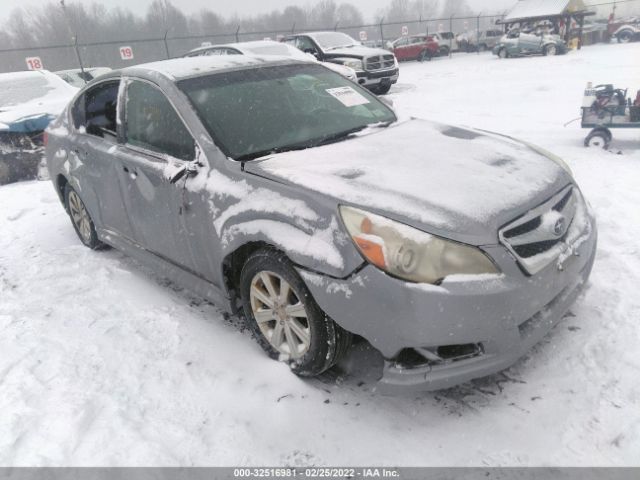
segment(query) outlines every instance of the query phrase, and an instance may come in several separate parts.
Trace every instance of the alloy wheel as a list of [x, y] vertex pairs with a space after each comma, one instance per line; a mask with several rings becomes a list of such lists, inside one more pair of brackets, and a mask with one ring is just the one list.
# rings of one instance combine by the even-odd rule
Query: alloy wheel
[[306, 309], [299, 296], [285, 279], [271, 271], [261, 271], [253, 277], [250, 288], [250, 302], [253, 315], [260, 331], [272, 347], [280, 353], [287, 355], [292, 359], [296, 359], [305, 355], [311, 346], [311, 334]]
[[73, 222], [78, 231], [85, 242], [89, 242], [91, 238], [91, 221], [88, 213], [82, 201], [75, 191], [71, 191], [68, 196], [69, 202], [69, 206], [72, 219]]

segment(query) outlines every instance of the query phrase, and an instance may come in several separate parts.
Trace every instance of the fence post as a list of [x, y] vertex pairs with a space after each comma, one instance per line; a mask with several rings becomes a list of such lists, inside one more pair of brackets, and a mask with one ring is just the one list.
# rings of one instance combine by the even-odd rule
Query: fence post
[[453, 19], [454, 15], [452, 14], [450, 17], [450, 27], [449, 32], [451, 35], [450, 39], [449, 52], [449, 57], [452, 58], [452, 53], [453, 39], [453, 26], [452, 28], [453, 23]]
[[166, 53], [167, 59], [171, 59], [170, 55], [167, 38], [168, 34], [168, 28], [165, 32], [163, 39], [164, 44]]
[[385, 44], [384, 40], [383, 25], [384, 18], [381, 18], [380, 23], [379, 25], [381, 38], [382, 48], [384, 48]]
[[235, 35], [236, 43], [240, 42], [239, 41], [239, 37], [240, 25], [238, 25], [236, 30]]
[[480, 13], [477, 18], [476, 40], [476, 44], [477, 52], [478, 56], [480, 53]]
[[296, 33], [295, 32], [296, 23], [294, 22], [292, 26], [291, 33], [292, 34]]
[[74, 47], [77, 58], [83, 78], [83, 79], [86, 85], [87, 81], [87, 79], [86, 81], [85, 76], [84, 68], [80, 53], [78, 46], [77, 36], [74, 35], [73, 40], [74, 38]]
[[340, 22], [337, 22], [334, 27], [334, 31], [337, 31], [339, 23]]

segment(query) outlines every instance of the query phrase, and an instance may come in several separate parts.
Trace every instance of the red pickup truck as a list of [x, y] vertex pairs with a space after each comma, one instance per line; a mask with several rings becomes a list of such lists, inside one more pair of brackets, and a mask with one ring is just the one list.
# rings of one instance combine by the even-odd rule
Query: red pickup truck
[[414, 35], [412, 36], [404, 36], [391, 43], [389, 47], [395, 55], [398, 61], [412, 60], [416, 60], [420, 61], [429, 60], [433, 57], [438, 56], [439, 50], [439, 42], [429, 35]]

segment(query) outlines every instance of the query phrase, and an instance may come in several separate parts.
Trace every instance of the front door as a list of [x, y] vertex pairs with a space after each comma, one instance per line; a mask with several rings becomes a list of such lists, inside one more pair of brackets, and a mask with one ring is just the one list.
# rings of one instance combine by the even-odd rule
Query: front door
[[121, 186], [137, 242], [140, 246], [167, 261], [191, 271], [197, 271], [194, 256], [191, 249], [188, 233], [185, 228], [183, 211], [187, 176], [174, 184], [170, 183], [169, 178], [171, 172], [187, 163], [195, 160], [195, 141], [171, 103], [157, 86], [143, 80], [133, 80], [128, 83], [126, 99], [124, 143], [116, 152], [120, 167], [119, 176]]

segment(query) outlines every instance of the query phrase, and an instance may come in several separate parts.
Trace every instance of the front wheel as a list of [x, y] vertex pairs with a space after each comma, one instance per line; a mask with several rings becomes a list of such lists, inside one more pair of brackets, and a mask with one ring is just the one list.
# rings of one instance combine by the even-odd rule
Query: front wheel
[[612, 139], [612, 136], [610, 131], [602, 129], [592, 131], [585, 139], [584, 144], [587, 147], [592, 147], [599, 148], [608, 149], [609, 146]]
[[551, 44], [547, 45], [546, 45], [543, 52], [545, 56], [555, 56], [557, 53], [557, 48], [555, 45]]
[[382, 95], [386, 94], [390, 91], [391, 87], [391, 84], [387, 84], [385, 85], [379, 85], [371, 88], [371, 90], [374, 94], [378, 95]]
[[498, 52], [498, 54], [499, 58], [504, 59], [508, 58], [508, 56], [509, 56], [507, 51], [506, 48], [501, 48]]
[[77, 192], [67, 183], [64, 190], [65, 205], [69, 214], [76, 233], [83, 244], [88, 247], [95, 250], [105, 247], [103, 243], [99, 241], [95, 228], [95, 226], [85, 205]]
[[247, 323], [257, 341], [270, 357], [288, 363], [293, 372], [301, 376], [314, 376], [318, 375], [337, 363], [347, 350], [351, 343], [351, 334], [338, 326], [319, 307], [287, 257], [281, 253], [270, 249], [262, 249], [250, 256], [242, 269], [240, 281], [241, 298]]

